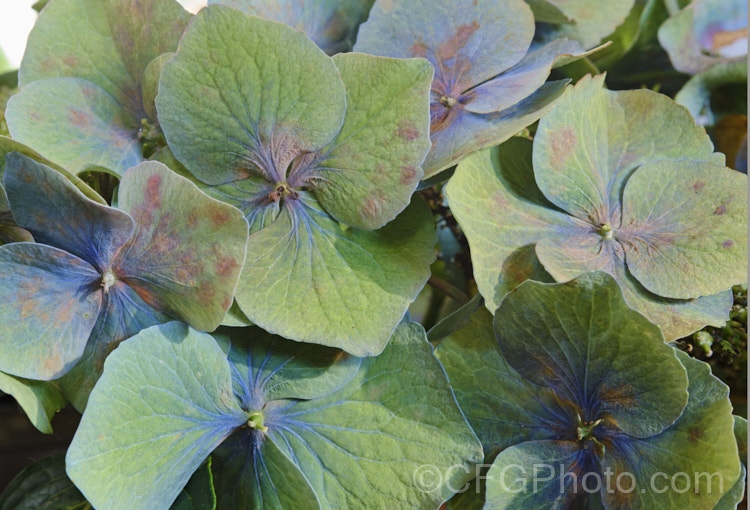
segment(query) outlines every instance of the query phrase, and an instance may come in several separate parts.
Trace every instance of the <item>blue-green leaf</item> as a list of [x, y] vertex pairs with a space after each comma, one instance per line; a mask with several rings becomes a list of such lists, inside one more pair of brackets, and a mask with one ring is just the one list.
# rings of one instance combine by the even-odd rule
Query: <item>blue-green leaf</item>
[[534, 20], [530, 8], [521, 0], [506, 1], [501, 5], [488, 0], [419, 0], [407, 2], [375, 1], [369, 19], [360, 28], [355, 50], [376, 55], [401, 58], [424, 57], [435, 67], [430, 102], [432, 148], [423, 166], [426, 178], [432, 176], [451, 166], [468, 154], [504, 141], [539, 118], [559, 96], [559, 89], [541, 90], [554, 65], [580, 58], [586, 54], [576, 41], [555, 40], [541, 47], [531, 47], [534, 30]]
[[[603, 270], [616, 278], [630, 306], [661, 326], [667, 341], [685, 336], [708, 324], [722, 326], [732, 301], [727, 288], [746, 279], [745, 255], [746, 245], [746, 177], [723, 167], [723, 156], [714, 153], [704, 130], [696, 126], [686, 111], [668, 98], [646, 90], [613, 92], [602, 89], [603, 77], [582, 79], [541, 121], [534, 140], [532, 157], [530, 143], [519, 140], [463, 160], [445, 190], [452, 209], [472, 248], [475, 278], [490, 311], [494, 311], [508, 292], [525, 279], [567, 281], [591, 270]], [[702, 277], [696, 271], [710, 275], [714, 269], [717, 277]]]
[[231, 377], [225, 354], [210, 336], [190, 329], [184, 324], [173, 322], [145, 330], [131, 340], [121, 345], [107, 360], [103, 377], [90, 396], [89, 403], [66, 457], [67, 472], [89, 501], [98, 509], [119, 508], [122, 501], [128, 501], [129, 508], [138, 509], [165, 508], [172, 504], [195, 470], [221, 442], [248, 419], [233, 397]]

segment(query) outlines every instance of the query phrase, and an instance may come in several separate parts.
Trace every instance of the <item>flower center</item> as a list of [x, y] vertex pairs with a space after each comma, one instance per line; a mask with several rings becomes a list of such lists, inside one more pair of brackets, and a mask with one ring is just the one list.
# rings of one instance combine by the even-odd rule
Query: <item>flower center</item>
[[579, 421], [577, 429], [577, 437], [579, 441], [589, 438], [594, 439], [592, 435], [593, 429], [602, 422], [602, 418], [592, 422], [582, 422], [579, 416], [578, 421]]
[[248, 414], [248, 419], [247, 423], [250, 428], [254, 429], [259, 430], [264, 433], [268, 433], [268, 427], [264, 426], [263, 419], [263, 413], [259, 411], [255, 411]]
[[614, 235], [613, 231], [609, 222], [608, 222], [601, 225], [600, 226], [598, 230], [599, 235], [606, 239], [613, 239]]
[[105, 293], [108, 293], [109, 289], [113, 286], [116, 281], [115, 276], [111, 269], [106, 270], [101, 277], [100, 284], [103, 289]]
[[449, 108], [455, 105], [457, 101], [455, 98], [448, 96], [444, 95], [439, 99], [440, 103]]
[[598, 449], [601, 454], [605, 453], [606, 449], [605, 445], [596, 438], [593, 434], [594, 429], [602, 422], [602, 419], [598, 419], [594, 421], [583, 422], [579, 414], [577, 416], [577, 422], [578, 422], [576, 430], [577, 434], [577, 440], [580, 442], [589, 441], [595, 445], [594, 447]]
[[269, 199], [273, 202], [277, 202], [286, 197], [295, 200], [299, 198], [299, 193], [290, 187], [285, 181], [281, 183], [277, 183], [274, 188], [269, 195]]
[[138, 139], [141, 144], [142, 153], [144, 157], [151, 157], [158, 149], [167, 145], [166, 140], [162, 131], [159, 126], [148, 122], [148, 119], [143, 118], [137, 134]]

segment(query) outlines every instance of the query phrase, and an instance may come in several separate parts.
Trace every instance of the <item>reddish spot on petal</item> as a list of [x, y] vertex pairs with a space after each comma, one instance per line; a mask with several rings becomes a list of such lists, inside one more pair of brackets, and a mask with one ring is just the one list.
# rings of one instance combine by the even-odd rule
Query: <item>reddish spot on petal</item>
[[21, 319], [25, 319], [34, 314], [36, 307], [36, 303], [30, 300], [26, 300], [22, 302], [20, 317]]
[[613, 388], [606, 387], [599, 391], [599, 400], [605, 403], [609, 409], [633, 409], [637, 404], [634, 392], [632, 386], [626, 385]]
[[160, 189], [161, 181], [161, 175], [153, 175], [148, 179], [146, 193], [146, 201], [152, 204], [156, 204], [157, 207], [161, 205]]
[[69, 121], [74, 125], [82, 128], [86, 127], [90, 125], [92, 121], [91, 117], [86, 113], [76, 108], [70, 109]]
[[63, 60], [63, 61], [67, 66], [71, 67], [75, 67], [77, 66], [79, 62], [78, 58], [74, 55], [70, 55], [66, 56]]
[[45, 361], [44, 366], [45, 370], [49, 373], [55, 373], [59, 372], [63, 365], [63, 363], [59, 352], [55, 352], [53, 356], [49, 358]]
[[143, 227], [147, 228], [151, 227], [154, 221], [154, 211], [160, 208], [162, 203], [162, 199], [160, 191], [161, 180], [161, 176], [157, 175], [152, 175], [148, 180], [145, 189], [144, 201], [132, 211], [133, 216], [138, 218], [138, 222]]
[[366, 200], [363, 207], [362, 211], [362, 215], [366, 218], [372, 220], [378, 217], [381, 211], [381, 203], [377, 198], [371, 197]]
[[726, 210], [726, 206], [722, 205], [721, 205], [714, 210], [713, 214], [716, 215], [722, 215], [724, 214]]
[[68, 300], [57, 313], [55, 324], [61, 326], [70, 321], [73, 315], [73, 305], [74, 301]]
[[457, 54], [466, 44], [471, 35], [479, 29], [480, 26], [475, 19], [471, 24], [464, 24], [457, 27], [455, 35], [442, 43], [438, 46], [437, 55], [438, 59], [442, 61], [454, 58]]
[[229, 211], [222, 207], [222, 208], [211, 209], [209, 213], [213, 224], [216, 227], [220, 227], [226, 223], [231, 220], [231, 215], [230, 211]]
[[697, 442], [699, 440], [704, 436], [704, 432], [700, 427], [696, 425], [691, 428], [688, 433], [688, 437], [689, 441], [693, 442]]
[[416, 41], [410, 48], [410, 52], [414, 57], [423, 58], [425, 57], [428, 49], [426, 45], [420, 41]]
[[215, 287], [209, 282], [205, 282], [200, 286], [197, 297], [200, 304], [207, 306], [209, 306], [213, 304], [216, 292]]
[[191, 228], [195, 228], [197, 225], [198, 220], [198, 216], [195, 210], [194, 209], [189, 212], [187, 220], [187, 226]]
[[413, 183], [418, 173], [417, 168], [413, 165], [404, 165], [401, 169], [401, 176], [400, 183], [404, 185], [408, 185]]
[[161, 309], [158, 298], [149, 290], [139, 285], [130, 285], [142, 299], [148, 304], [157, 309]]
[[398, 127], [394, 133], [401, 138], [409, 141], [413, 141], [418, 138], [419, 132], [413, 122], [407, 119], [402, 119], [399, 123]]
[[82, 87], [82, 91], [83, 95], [88, 99], [91, 99], [96, 93], [96, 87], [87, 85]]
[[573, 128], [565, 128], [555, 132], [552, 134], [550, 144], [552, 152], [552, 165], [559, 168], [564, 165], [568, 158], [571, 156], [577, 145], [577, 136]]
[[234, 275], [239, 266], [236, 260], [231, 257], [225, 256], [218, 259], [216, 266], [216, 274], [222, 277], [228, 277]]

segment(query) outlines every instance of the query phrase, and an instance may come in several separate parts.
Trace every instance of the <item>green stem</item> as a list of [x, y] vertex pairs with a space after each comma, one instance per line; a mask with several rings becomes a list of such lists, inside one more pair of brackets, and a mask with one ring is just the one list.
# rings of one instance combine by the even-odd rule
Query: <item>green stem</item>
[[452, 299], [460, 305], [464, 305], [470, 301], [470, 299], [466, 294], [456, 287], [448, 282], [436, 276], [432, 275], [428, 280], [428, 284], [434, 288], [440, 291]]
[[248, 414], [248, 420], [247, 425], [251, 428], [259, 430], [264, 433], [268, 433], [268, 427], [264, 426], [263, 421], [263, 416], [261, 412], [257, 411]]
[[664, 0], [665, 6], [670, 16], [672, 16], [676, 14], [676, 13], [680, 11], [680, 8], [677, 0]]
[[440, 312], [445, 300], [445, 294], [433, 291], [431, 293], [429, 305], [424, 317], [422, 324], [428, 332], [438, 321], [440, 317]]
[[594, 63], [590, 58], [586, 57], [582, 59], [581, 60], [581, 61], [589, 70], [593, 75], [596, 75], [601, 74], [601, 70]]

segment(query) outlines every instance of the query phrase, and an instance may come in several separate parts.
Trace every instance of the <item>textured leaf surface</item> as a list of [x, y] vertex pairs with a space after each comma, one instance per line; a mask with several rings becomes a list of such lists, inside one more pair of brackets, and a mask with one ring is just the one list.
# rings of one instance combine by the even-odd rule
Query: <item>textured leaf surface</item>
[[[126, 172], [119, 186], [120, 205], [127, 213], [88, 200], [61, 174], [21, 154], [9, 153], [4, 179], [10, 207], [19, 225], [35, 233], [36, 244], [6, 245], [4, 254], [7, 271], [3, 288], [9, 304], [3, 310], [11, 324], [4, 345], [12, 351], [4, 359], [3, 371], [28, 378], [47, 379], [63, 376], [80, 359], [80, 363], [60, 381], [64, 393], [80, 411], [85, 407], [87, 397], [101, 373], [105, 357], [122, 341], [146, 327], [169, 321], [167, 314], [180, 317], [207, 331], [218, 326], [232, 303], [236, 283], [244, 261], [248, 226], [240, 211], [201, 192], [191, 182], [156, 162], [144, 163]], [[19, 343], [28, 343], [35, 356], [20, 356]]]
[[[457, 406], [442, 368], [434, 357], [421, 325], [402, 321], [384, 352], [379, 357], [363, 359], [359, 373], [346, 386], [319, 399], [296, 401], [280, 410], [276, 428], [270, 428], [270, 439], [294, 460], [309, 480], [324, 508], [361, 508], [384, 507], [435, 508], [471, 477], [473, 463], [481, 459], [481, 448]], [[422, 464], [435, 465], [444, 476], [442, 484], [429, 494], [414, 485], [413, 472]]]
[[435, 346], [446, 337], [450, 335], [467, 322], [478, 308], [483, 306], [484, 301], [481, 295], [477, 294], [465, 305], [446, 317], [427, 332], [428, 340]]
[[216, 479], [218, 510], [254, 510], [260, 508], [274, 510], [317, 510], [321, 508], [316, 495], [305, 476], [293, 462], [279, 448], [273, 441], [267, 440], [260, 445], [251, 433], [241, 428], [216, 451], [213, 456]]
[[393, 220], [407, 206], [421, 174], [419, 166], [427, 149], [427, 99], [430, 70], [423, 60], [402, 61], [352, 54], [330, 59], [303, 35], [285, 26], [215, 5], [201, 11], [190, 26], [174, 59], [165, 65], [156, 102], [164, 130], [176, 157], [199, 179], [210, 185], [206, 192], [241, 209], [250, 223], [251, 241], [236, 300], [248, 320], [270, 331], [292, 339], [344, 348], [357, 355], [378, 354], [426, 278], [428, 265], [433, 259], [434, 236], [431, 219], [418, 203]]
[[[343, 386], [357, 373], [361, 360], [347, 355], [340, 350], [307, 344], [295, 343], [267, 333], [257, 328], [232, 331], [231, 343], [225, 344], [231, 369], [234, 394], [243, 409], [250, 412], [263, 410], [266, 426], [273, 427], [279, 401], [283, 403], [285, 399], [308, 399], [322, 396]], [[219, 508], [245, 509], [266, 508], [319, 508], [318, 499], [304, 474], [294, 464], [270, 439], [262, 440], [256, 431], [241, 428], [216, 451], [214, 468], [217, 478]]]
[[164, 64], [170, 60], [174, 56], [173, 52], [161, 54], [155, 58], [146, 66], [143, 77], [143, 82], [141, 87], [142, 93], [143, 107], [149, 118], [154, 119], [158, 118], [155, 104], [155, 99], [158, 92], [158, 86], [162, 68]]
[[[10, 153], [6, 158], [7, 163], [4, 178], [10, 208], [17, 223], [35, 234], [38, 245], [24, 243], [5, 246], [3, 257], [8, 271], [3, 271], [5, 300], [8, 304], [3, 310], [10, 325], [4, 345], [11, 350], [4, 358], [8, 364], [3, 370], [13, 374], [36, 379], [49, 379], [59, 377], [68, 371], [81, 356], [96, 322], [106, 296], [101, 287], [101, 275], [110, 268], [112, 259], [127, 240], [133, 228], [133, 221], [128, 215], [85, 198], [77, 188], [61, 174], [19, 153]], [[20, 359], [18, 347], [27, 343], [29, 351]]]
[[[642, 166], [628, 182], [623, 194], [623, 244], [629, 271], [652, 293], [673, 298], [692, 298], [702, 295], [711, 295], [726, 289], [746, 278], [747, 242], [747, 176], [733, 170], [710, 163], [686, 162], [677, 163], [661, 161]], [[662, 267], [670, 267], [669, 273], [663, 272]], [[691, 282], [688, 289], [684, 282]]]
[[60, 248], [82, 259], [102, 273], [108, 269], [114, 256], [127, 241], [133, 229], [133, 221], [127, 214], [85, 198], [77, 188], [60, 174], [26, 156], [16, 153], [7, 155], [4, 184], [12, 213], [17, 224], [31, 232], [36, 242]]
[[533, 160], [535, 177], [540, 189], [550, 201], [574, 216], [600, 224], [607, 222], [617, 223], [618, 206], [626, 180], [635, 169], [647, 162], [661, 159], [709, 161], [723, 165], [723, 156], [713, 153], [713, 147], [704, 130], [696, 125], [687, 112], [665, 96], [646, 90], [614, 92], [602, 88], [604, 75], [582, 80], [540, 124], [535, 142]]
[[[0, 372], [0, 391], [12, 396], [22, 408], [33, 425], [40, 431], [46, 434], [51, 434], [53, 430], [50, 422], [55, 413], [64, 407], [67, 402], [54, 384], [30, 380], [22, 379]], [[0, 509], [4, 508], [0, 502]]]
[[253, 324], [245, 315], [241, 310], [239, 306], [236, 301], [234, 301], [221, 323], [223, 326], [238, 327], [243, 327], [252, 326]]
[[475, 87], [470, 94], [471, 100], [466, 105], [466, 110], [476, 113], [485, 114], [503, 110], [510, 107], [528, 97], [545, 83], [553, 67], [564, 58], [567, 60], [573, 57], [582, 55], [583, 51], [577, 42], [564, 39], [558, 39], [539, 47], [530, 49], [521, 61], [498, 76], [487, 81]]
[[622, 251], [613, 249], [612, 242], [604, 246], [609, 252], [599, 249], [600, 241], [586, 246], [561, 247], [560, 243], [548, 238], [536, 244], [535, 251], [538, 259], [546, 270], [559, 281], [565, 281], [577, 277], [586, 271], [602, 270], [614, 275], [620, 285], [629, 307], [643, 314], [652, 322], [660, 326], [667, 340], [682, 338], [708, 325], [721, 328], [728, 319], [728, 313], [733, 301], [732, 292], [728, 290], [714, 295], [685, 300], [667, 299], [649, 292], [628, 271]]
[[129, 285], [151, 306], [181, 318], [198, 329], [210, 331], [217, 327], [232, 304], [235, 286], [244, 262], [248, 227], [240, 211], [233, 207], [205, 195], [193, 183], [169, 170], [165, 165], [157, 162], [146, 162], [126, 172], [119, 186], [119, 207], [132, 216], [139, 228], [121, 253], [116, 268], [117, 277]]
[[531, 161], [532, 142], [528, 140], [514, 137], [501, 146], [465, 158], [444, 189], [450, 205], [469, 242], [478, 289], [485, 299], [486, 307], [494, 313], [505, 295], [527, 278], [539, 281], [553, 281], [537, 260], [533, 248], [535, 242], [549, 235], [566, 238], [575, 230], [576, 222], [561, 212], [552, 208], [535, 185]]
[[401, 212], [411, 196], [423, 174], [420, 166], [430, 146], [428, 93], [433, 71], [428, 62], [422, 59], [399, 60], [351, 53], [338, 55], [333, 59], [341, 74], [347, 93], [347, 112], [341, 130], [325, 152], [320, 164], [320, 184], [315, 193], [321, 205], [331, 216], [348, 225], [368, 230], [380, 228]]
[[361, 359], [350, 356], [341, 350], [308, 344], [292, 342], [264, 331], [258, 328], [233, 331], [230, 337], [232, 342], [226, 346], [232, 372], [233, 388], [236, 396], [248, 410], [260, 410], [265, 402], [286, 399], [311, 399], [319, 397], [338, 389], [347, 383], [359, 369]]
[[745, 490], [747, 475], [747, 471], [745, 465], [741, 464], [741, 469], [739, 478], [733, 485], [731, 489], [725, 493], [713, 509], [714, 510], [736, 510], [739, 503], [745, 499]]
[[498, 349], [497, 340], [494, 332], [492, 315], [485, 308], [480, 308], [470, 316], [470, 320], [442, 341], [436, 349], [436, 355], [444, 366], [459, 403], [467, 419], [482, 443], [485, 455], [484, 461], [489, 464], [493, 462], [498, 453], [510, 446], [526, 441], [556, 438], [564, 429], [556, 424], [560, 405], [555, 399], [553, 392], [529, 382], [510, 366]]
[[[234, 434], [214, 453], [212, 470], [217, 486], [218, 508], [314, 508], [344, 505], [348, 508], [370, 508], [393, 504], [413, 508], [434, 508], [467, 480], [471, 464], [481, 459], [481, 447], [459, 409], [442, 368], [433, 355], [423, 329], [417, 324], [402, 322], [385, 352], [376, 358], [355, 359], [329, 348], [291, 343], [255, 329], [239, 331], [231, 341], [222, 336], [217, 340], [175, 322], [146, 329], [120, 346], [106, 361], [105, 372], [93, 393], [67, 458], [67, 471], [97, 508], [115, 508], [128, 491], [140, 497], [128, 499], [133, 508], [163, 507], [171, 503], [196, 467], [234, 430]], [[447, 475], [445, 483], [429, 494], [414, 484], [413, 470], [423, 464], [433, 464]], [[259, 428], [243, 426], [258, 418], [261, 412]]]
[[249, 14], [258, 16], [286, 24], [307, 34], [318, 46], [329, 54], [347, 51], [352, 47], [358, 25], [366, 19], [373, 2], [373, 0], [258, 0], [209, 0], [209, 4], [221, 4], [243, 10]]
[[[740, 462], [735, 443], [732, 439], [733, 421], [728, 387], [712, 375], [708, 364], [691, 358], [687, 354], [677, 351], [677, 355], [687, 371], [689, 380], [688, 391], [690, 395], [686, 408], [676, 423], [660, 434], [648, 439], [627, 439], [612, 444], [603, 459], [603, 469], [611, 468], [615, 477], [622, 471], [629, 471], [635, 476], [637, 489], [630, 493], [617, 495], [603, 494], [604, 504], [611, 508], [712, 508], [725, 492], [729, 492], [740, 473]], [[680, 472], [688, 473], [691, 479], [691, 489], [685, 492], [669, 490], [661, 492], [664, 478], [662, 474], [653, 488], [650, 484], [650, 478], [657, 472], [666, 474], [667, 479]], [[680, 477], [677, 487], [683, 488], [684, 477]]]
[[373, 54], [400, 58], [417, 57], [427, 58], [436, 69], [435, 78], [436, 84], [444, 87], [443, 93], [456, 97], [453, 93], [462, 93], [471, 87], [494, 77], [516, 64], [524, 57], [533, 37], [533, 15], [528, 6], [521, 0], [505, 1], [501, 9], [496, 3], [486, 0], [479, 1], [475, 4], [466, 1], [456, 2], [418, 0], [413, 2], [396, 2], [376, 1], [367, 22], [360, 27], [355, 50]]
[[[77, 173], [91, 165], [101, 165], [118, 175], [143, 160], [138, 135], [141, 119], [148, 118], [142, 95], [144, 74], [149, 63], [158, 56], [176, 49], [178, 41], [191, 16], [174, 0], [57, 0], [43, 10], [30, 36], [19, 74], [19, 82], [24, 92], [9, 104], [6, 114], [11, 133], [50, 159]], [[44, 84], [32, 82], [56, 79]]]
[[489, 1], [424, 1], [396, 3], [384, 0], [375, 3], [368, 20], [361, 26], [355, 50], [376, 55], [395, 57], [424, 57], [432, 63], [435, 69], [430, 101], [432, 148], [424, 164], [425, 176], [431, 176], [451, 166], [467, 154], [500, 143], [538, 119], [559, 95], [559, 88], [540, 90], [556, 60], [561, 57], [578, 58], [585, 53], [578, 43], [564, 40], [555, 41], [535, 51], [528, 51], [534, 34], [533, 17], [530, 8], [520, 0], [507, 1], [501, 6]]
[[4, 304], [0, 309], [0, 321], [3, 325], [3, 334], [0, 338], [0, 371], [26, 378], [47, 380], [59, 377], [69, 370], [80, 358], [96, 321], [101, 305], [101, 293], [97, 292], [99, 273], [88, 263], [59, 249], [44, 245], [29, 243], [14, 243], [0, 247], [0, 300]]
[[734, 415], [734, 433], [742, 463], [747, 464], [748, 428], [748, 423], [746, 418]]
[[[4, 175], [4, 171], [7, 155], [14, 152], [27, 156], [39, 163], [46, 165], [64, 176], [85, 196], [93, 201], [103, 205], [107, 205], [106, 201], [90, 187], [86, 184], [78, 177], [43, 157], [35, 151], [17, 141], [7, 137], [0, 136], [0, 176]], [[0, 201], [2, 198], [2, 193], [0, 193]]]
[[[537, 21], [544, 21], [552, 24], [541, 29], [537, 37], [543, 40], [549, 40], [566, 37], [579, 42], [584, 48], [589, 49], [594, 47], [611, 34], [624, 22], [634, 5], [636, 0], [527, 0], [536, 13], [542, 11], [544, 20], [537, 17]], [[563, 15], [558, 18], [557, 12]]]
[[574, 403], [580, 409], [585, 409], [593, 401], [597, 402], [596, 412], [630, 436], [639, 437], [653, 436], [675, 421], [685, 407], [687, 380], [685, 371], [675, 359], [675, 350], [664, 342], [659, 329], [642, 316], [628, 307], [615, 280], [604, 272], [588, 273], [566, 284], [542, 284], [530, 281], [519, 286], [511, 298], [504, 301], [495, 317], [495, 330], [504, 359], [527, 380], [552, 389], [558, 397]]
[[138, 138], [139, 120], [128, 109], [117, 102], [103, 89], [91, 82], [77, 78], [56, 78], [31, 83], [9, 100], [6, 113], [9, 130], [14, 139], [31, 147], [52, 160], [76, 173], [80, 173], [92, 166], [112, 169], [118, 176], [126, 169], [139, 163], [143, 159]]
[[[577, 493], [573, 491], [573, 475], [578, 477], [586, 473], [588, 466], [584, 464], [586, 457], [579, 445], [573, 441], [549, 441], [542, 440], [526, 442], [510, 447], [499, 455], [487, 473], [486, 499], [485, 508], [504, 510], [540, 510], [550, 508], [583, 508], [593, 510], [601, 507], [593, 506], [600, 497], [597, 493], [590, 494], [577, 487]], [[535, 472], [538, 477], [536, 483], [531, 480]], [[572, 473], [566, 478], [560, 479], [567, 473]], [[553, 474], [552, 480], [548, 480], [549, 475]], [[550, 474], [550, 468], [556, 471]]]
[[431, 214], [419, 197], [415, 198], [411, 206], [393, 222], [374, 232], [345, 228], [332, 220], [309, 196], [301, 194], [301, 206], [292, 210], [284, 209], [271, 225], [251, 235], [248, 247], [249, 259], [240, 278], [236, 299], [243, 311], [252, 322], [273, 333], [286, 337], [342, 348], [357, 356], [374, 355], [382, 351], [394, 328], [429, 277], [429, 265], [434, 259], [435, 233]]
[[8, 485], [0, 495], [0, 510], [91, 510], [92, 506], [88, 503], [80, 492], [69, 479], [65, 472], [64, 454], [55, 454], [31, 465], [19, 473]]
[[[486, 508], [512, 509], [575, 508], [711, 508], [736, 480], [738, 468], [732, 442], [725, 441], [731, 430], [731, 409], [726, 387], [711, 375], [707, 364], [690, 359], [663, 342], [658, 328], [627, 307], [614, 279], [599, 271], [562, 284], [524, 283], [505, 299], [496, 313], [493, 333], [490, 313], [481, 309], [438, 346], [437, 355], [444, 364], [462, 409], [482, 440], [491, 468], [486, 475]], [[691, 490], [681, 494], [670, 489], [658, 496], [646, 483], [654, 473], [663, 472], [670, 476], [679, 471], [687, 472], [693, 481], [695, 473], [717, 473], [710, 489], [699, 480], [699, 496]], [[603, 490], [588, 494], [581, 489], [582, 478], [591, 472], [601, 477]], [[619, 490], [613, 480], [622, 472], [633, 473], [637, 486], [635, 491]], [[606, 476], [614, 482], [606, 486]], [[718, 490], [722, 477], [724, 490]]]
[[748, 5], [744, 0], [696, 0], [663, 23], [658, 32], [659, 41], [669, 55], [672, 65], [679, 71], [690, 74], [697, 74], [718, 64], [733, 61], [745, 61], [747, 56], [747, 39]]
[[747, 468], [746, 470], [748, 445], [747, 441], [748, 429], [748, 424], [747, 419], [734, 415], [734, 433], [740, 457], [741, 465], [740, 476], [729, 491], [728, 490], [714, 508], [714, 510], [736, 510], [737, 506], [745, 497], [745, 489], [747, 477]]
[[167, 139], [176, 156], [195, 176], [209, 184], [222, 184], [262, 173], [274, 185], [285, 180], [287, 167], [299, 153], [319, 150], [334, 138], [342, 124], [346, 107], [345, 90], [333, 61], [301, 34], [282, 25], [242, 14], [224, 6], [211, 6], [200, 11], [185, 34], [176, 57], [165, 65], [156, 104]]
[[175, 49], [178, 41], [191, 16], [174, 0], [55, 0], [40, 16], [30, 36], [20, 71], [20, 87], [38, 80], [60, 77], [72, 77], [85, 79], [99, 86], [123, 106], [131, 105], [135, 109], [141, 108], [139, 87], [146, 67], [157, 56]]
[[[484, 154], [473, 155], [462, 162], [446, 189], [452, 209], [472, 248], [475, 277], [489, 309], [493, 311], [508, 292], [525, 279], [566, 281], [592, 270], [603, 270], [618, 279], [629, 305], [661, 326], [667, 340], [683, 337], [709, 324], [722, 325], [731, 302], [726, 292], [715, 293], [745, 279], [744, 264], [738, 264], [746, 240], [741, 217], [736, 231], [726, 226], [723, 212], [744, 209], [746, 201], [745, 185], [735, 181], [745, 178], [722, 168], [723, 156], [714, 153], [704, 130], [695, 126], [688, 113], [663, 96], [646, 91], [609, 92], [601, 88], [601, 78], [584, 79], [541, 121], [533, 146], [533, 171], [529, 161], [530, 143], [519, 139]], [[670, 257], [660, 257], [653, 247], [641, 250], [642, 257], [654, 257], [650, 267], [654, 275], [681, 286], [679, 292], [655, 288], [637, 280], [635, 266], [645, 264], [633, 255], [633, 269], [629, 267], [637, 227], [644, 225], [651, 209], [669, 213], [648, 219], [663, 239], [680, 239]], [[705, 196], [718, 202], [707, 212], [694, 216], [692, 208], [675, 206], [692, 200], [703, 186], [699, 183], [698, 190], [686, 188], [686, 196], [647, 194], [663, 185], [666, 172], [680, 182], [686, 172], [702, 172], [715, 169]], [[679, 270], [675, 257], [687, 257], [695, 267], [717, 267], [718, 273], [726, 276], [708, 284]], [[713, 229], [734, 243], [723, 252], [698, 252], [689, 247], [710, 245]], [[633, 181], [634, 193], [625, 193], [629, 204], [623, 205], [623, 192], [629, 179]], [[666, 223], [681, 225], [679, 235], [661, 235], [675, 233]], [[699, 239], [680, 237], [691, 232], [705, 233]]]
[[535, 122], [552, 109], [564, 92], [567, 81], [562, 80], [546, 84], [533, 94], [508, 109], [490, 114], [475, 114], [462, 109], [450, 123], [435, 127], [434, 120], [431, 130], [431, 136], [433, 147], [426, 158], [423, 166], [426, 176], [433, 176], [457, 163], [474, 152], [501, 144], [522, 130]]
[[192, 474], [216, 446], [248, 418], [232, 396], [231, 376], [224, 352], [207, 334], [197, 332], [180, 323], [172, 323], [147, 329], [120, 346], [107, 360], [104, 374], [94, 390], [66, 459], [67, 472], [94, 506], [101, 509], [118, 508], [125, 499], [133, 509], [165, 508], [173, 502]]
[[122, 341], [151, 326], [172, 321], [171, 317], [159, 312], [144, 302], [140, 296], [129, 286], [121, 282], [116, 282], [102, 298], [103, 302], [98, 318], [78, 363], [57, 382], [65, 396], [80, 413], [85, 409], [88, 397], [102, 373], [105, 359]]
[[536, 22], [541, 23], [567, 24], [576, 22], [567, 15], [554, 3], [547, 0], [526, 0], [526, 2], [531, 8]]

